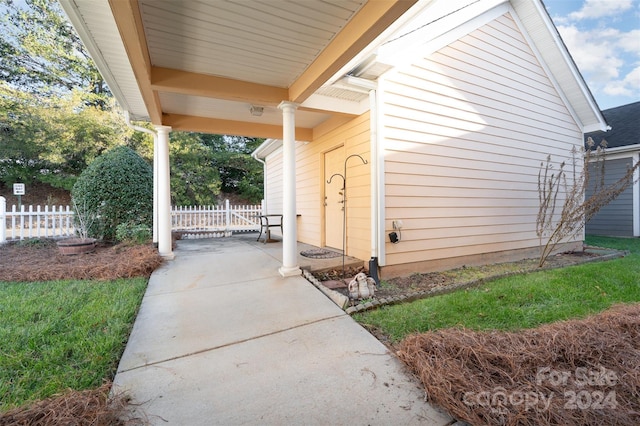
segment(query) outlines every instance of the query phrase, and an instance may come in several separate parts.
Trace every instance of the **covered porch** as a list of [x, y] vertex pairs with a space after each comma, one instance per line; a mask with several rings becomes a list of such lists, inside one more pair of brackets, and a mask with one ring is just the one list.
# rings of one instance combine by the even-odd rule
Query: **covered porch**
[[[154, 235], [160, 255], [172, 259], [169, 210], [170, 204], [169, 136], [171, 131], [187, 131], [279, 139], [283, 140], [283, 195], [281, 211], [285, 228], [279, 272], [283, 277], [300, 275], [296, 249], [296, 141], [311, 141], [369, 110], [369, 99], [376, 86], [357, 76], [369, 73], [375, 77], [389, 66], [375, 62], [374, 51], [383, 36], [388, 37], [428, 4], [431, 0], [356, 0], [341, 2], [287, 2], [283, 1], [175, 2], [168, 0], [121, 0], [99, 1], [59, 0], [97, 65], [101, 73], [129, 119], [151, 122], [153, 130], [132, 126], [153, 135], [155, 143], [154, 153], [155, 189]], [[379, 232], [378, 211], [372, 215], [372, 232]]]

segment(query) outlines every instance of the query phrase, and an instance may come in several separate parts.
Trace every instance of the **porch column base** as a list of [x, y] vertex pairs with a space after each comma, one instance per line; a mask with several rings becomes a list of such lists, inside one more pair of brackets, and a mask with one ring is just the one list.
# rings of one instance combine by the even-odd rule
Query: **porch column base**
[[295, 276], [299, 276], [302, 274], [302, 270], [297, 266], [291, 267], [289, 267], [281, 266], [278, 271], [283, 278]]

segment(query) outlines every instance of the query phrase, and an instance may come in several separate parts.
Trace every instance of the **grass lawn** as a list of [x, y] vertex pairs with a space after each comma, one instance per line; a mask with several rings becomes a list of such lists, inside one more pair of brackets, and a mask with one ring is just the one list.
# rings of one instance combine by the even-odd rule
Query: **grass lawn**
[[476, 330], [514, 330], [535, 327], [542, 324], [572, 318], [577, 318], [601, 311], [615, 303], [640, 302], [640, 239], [588, 237], [586, 243], [597, 246], [628, 250], [631, 254], [623, 258], [605, 262], [599, 262], [502, 278], [475, 288], [398, 305], [386, 306], [379, 309], [353, 315], [354, 319], [366, 326], [376, 328], [395, 344], [409, 334], [452, 327], [463, 327]]
[[0, 282], [0, 412], [33, 401], [45, 398], [68, 389], [81, 390], [98, 387], [106, 380], [112, 379], [129, 334], [148, 281], [147, 277], [106, 281], [73, 280], [23, 283]]

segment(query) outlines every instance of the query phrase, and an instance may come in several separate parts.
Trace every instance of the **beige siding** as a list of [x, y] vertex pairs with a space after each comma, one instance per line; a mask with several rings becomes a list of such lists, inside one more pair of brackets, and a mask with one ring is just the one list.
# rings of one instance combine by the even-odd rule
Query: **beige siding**
[[[266, 208], [268, 214], [281, 214], [283, 210], [283, 192], [282, 171], [283, 167], [282, 162], [282, 148], [279, 148], [268, 156], [265, 160], [265, 192], [264, 196]], [[281, 235], [280, 229], [274, 227], [271, 232], [276, 235]]]
[[[296, 176], [298, 223], [298, 240], [310, 244], [320, 247], [324, 246], [324, 220], [323, 215], [324, 183], [328, 177], [324, 176], [323, 159], [324, 153], [340, 146], [345, 146], [345, 156], [359, 154], [369, 161], [370, 143], [369, 113], [366, 113], [309, 143], [299, 143], [296, 148]], [[370, 258], [370, 167], [353, 158], [348, 163], [347, 174], [347, 255], [366, 260]]]
[[511, 17], [507, 14], [425, 58], [418, 59], [410, 66], [387, 75], [381, 85], [382, 134], [385, 151], [385, 227], [390, 233], [393, 219], [403, 220], [402, 241], [398, 244], [386, 243], [386, 264], [391, 266], [416, 262], [422, 263], [441, 259], [536, 247], [539, 242], [535, 232], [538, 209], [537, 177], [541, 162], [550, 154], [557, 160], [569, 158], [572, 146], [581, 144], [582, 136], [580, 130]]

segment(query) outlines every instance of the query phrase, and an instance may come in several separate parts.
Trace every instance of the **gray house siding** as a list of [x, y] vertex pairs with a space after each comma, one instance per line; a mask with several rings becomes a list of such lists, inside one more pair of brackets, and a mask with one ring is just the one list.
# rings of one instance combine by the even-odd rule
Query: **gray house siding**
[[[586, 224], [586, 234], [593, 235], [620, 236], [633, 236], [633, 190], [631, 185], [620, 196], [604, 207]], [[620, 158], [622, 159], [607, 160], [605, 167], [605, 185], [609, 185], [620, 179], [632, 165], [632, 158]], [[593, 192], [592, 188], [587, 188], [586, 197], [590, 197]], [[591, 176], [595, 178], [595, 173], [594, 166], [590, 165]]]

